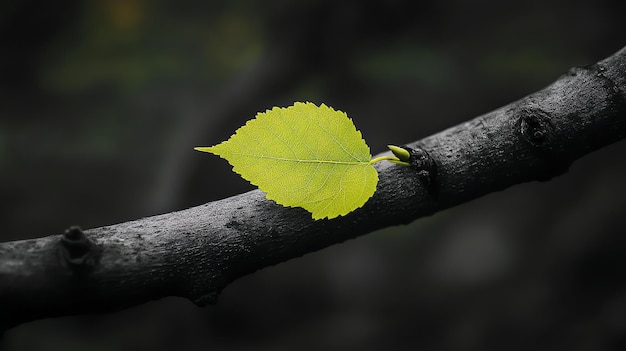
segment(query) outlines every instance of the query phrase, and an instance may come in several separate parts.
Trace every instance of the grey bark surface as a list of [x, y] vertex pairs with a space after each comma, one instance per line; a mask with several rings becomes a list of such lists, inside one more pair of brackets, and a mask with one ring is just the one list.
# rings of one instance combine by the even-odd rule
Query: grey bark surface
[[380, 180], [375, 194], [363, 207], [346, 216], [331, 220], [312, 220], [309, 213], [299, 208], [285, 208], [265, 199], [263, 192], [253, 191], [180, 211], [83, 231], [73, 227], [63, 234], [35, 239], [0, 243], [0, 330], [38, 319], [68, 315], [109, 312], [168, 296], [184, 296], [200, 306], [215, 303], [219, 292], [233, 280], [262, 268], [389, 226], [409, 223], [416, 219], [519, 183], [537, 180], [544, 181], [565, 172], [573, 161], [592, 151], [626, 137], [626, 47], [608, 58], [589, 67], [573, 69], [543, 90], [489, 113], [408, 145], [413, 150], [412, 167], [404, 167], [389, 163], [376, 163]]

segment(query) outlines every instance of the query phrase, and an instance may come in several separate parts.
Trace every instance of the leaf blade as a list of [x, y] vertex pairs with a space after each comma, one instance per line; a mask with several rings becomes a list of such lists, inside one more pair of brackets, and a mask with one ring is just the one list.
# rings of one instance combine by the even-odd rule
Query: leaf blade
[[261, 113], [241, 127], [227, 140], [214, 146], [196, 148], [196, 150], [215, 154], [227, 160], [233, 167], [234, 171], [266, 193], [267, 198], [287, 207], [301, 207], [310, 212], [314, 219], [333, 218], [344, 215], [362, 206], [374, 193], [378, 179], [378, 173], [370, 163], [371, 156], [370, 151], [361, 134], [344, 112], [335, 110], [323, 104], [318, 107], [312, 103], [296, 103], [286, 108], [276, 107]]

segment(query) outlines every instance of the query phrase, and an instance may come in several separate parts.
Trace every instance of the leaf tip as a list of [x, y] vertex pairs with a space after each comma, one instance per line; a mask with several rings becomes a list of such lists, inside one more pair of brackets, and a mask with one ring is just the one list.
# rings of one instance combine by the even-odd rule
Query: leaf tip
[[202, 152], [213, 153], [213, 147], [194, 147], [194, 150]]

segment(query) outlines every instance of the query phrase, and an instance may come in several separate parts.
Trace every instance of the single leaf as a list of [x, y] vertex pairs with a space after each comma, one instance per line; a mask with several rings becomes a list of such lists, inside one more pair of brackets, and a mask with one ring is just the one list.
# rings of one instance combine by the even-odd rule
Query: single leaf
[[266, 197], [284, 206], [301, 207], [310, 212], [314, 219], [333, 218], [347, 214], [364, 205], [375, 191], [378, 180], [377, 172], [370, 162], [371, 158], [370, 150], [351, 120], [344, 112], [333, 109], [323, 104], [318, 107], [311, 102], [304, 103], [296, 102], [293, 106], [282, 108], [276, 107], [263, 113], [258, 113], [255, 119], [249, 121], [226, 141], [211, 147], [200, 147], [195, 150], [213, 153], [227, 160], [233, 167], [234, 171], [266, 193]]

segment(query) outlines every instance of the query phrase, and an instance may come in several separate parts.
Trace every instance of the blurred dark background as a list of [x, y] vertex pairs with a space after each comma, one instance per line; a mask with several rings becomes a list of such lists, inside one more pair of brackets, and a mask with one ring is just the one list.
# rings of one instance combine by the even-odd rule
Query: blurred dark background
[[[3, 2], [0, 6], [0, 241], [16, 240], [58, 234], [73, 223], [90, 228], [189, 207], [253, 189], [220, 159], [192, 151], [194, 146], [219, 143], [258, 111], [299, 101], [322, 102], [349, 113], [376, 154], [389, 143], [399, 144], [416, 140], [492, 110], [542, 88], [571, 68], [597, 62], [626, 45], [626, 28], [620, 0], [580, 1], [329, 1], [153, 1], [135, 0], [59, 1], [25, 0]], [[36, 321], [5, 333], [5, 350], [300, 350], [340, 349], [379, 350], [625, 350], [626, 346], [626, 248], [623, 213], [626, 203], [626, 144], [622, 141], [575, 162], [568, 173], [549, 182], [519, 185], [401, 227], [389, 228], [256, 273], [226, 287], [217, 306], [202, 309], [183, 299], [168, 298], [117, 313]]]

